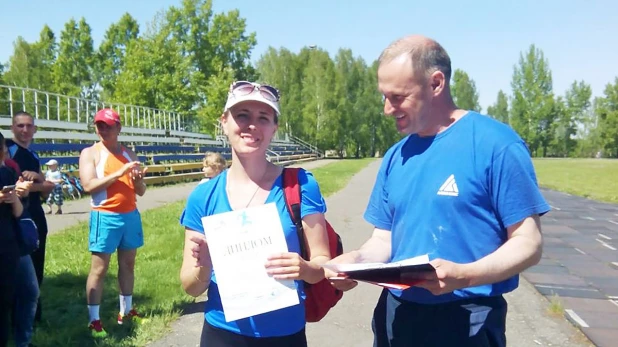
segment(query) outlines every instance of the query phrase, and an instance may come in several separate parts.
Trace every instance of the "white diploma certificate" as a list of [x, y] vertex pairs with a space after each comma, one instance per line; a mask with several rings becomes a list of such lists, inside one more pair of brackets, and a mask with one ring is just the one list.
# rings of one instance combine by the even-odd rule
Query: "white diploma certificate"
[[265, 266], [267, 257], [276, 253], [288, 252], [287, 244], [276, 205], [270, 203], [265, 205], [203, 217], [202, 221], [209, 248], [217, 285], [220, 293], [226, 321], [228, 322], [272, 311], [299, 304], [299, 299], [294, 280], [276, 280], [267, 274]]

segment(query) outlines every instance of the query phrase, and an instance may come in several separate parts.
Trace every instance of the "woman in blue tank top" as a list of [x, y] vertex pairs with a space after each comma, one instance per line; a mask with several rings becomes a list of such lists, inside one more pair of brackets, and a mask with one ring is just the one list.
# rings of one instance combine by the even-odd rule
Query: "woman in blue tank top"
[[[185, 244], [180, 278], [184, 289], [191, 296], [199, 296], [208, 289], [208, 299], [205, 306], [205, 318], [200, 346], [283, 346], [298, 347], [306, 346], [304, 298], [303, 283], [316, 283], [324, 278], [324, 271], [320, 265], [330, 260], [324, 214], [327, 209], [317, 183], [311, 174], [301, 170], [298, 177], [301, 188], [301, 212], [310, 261], [302, 260], [296, 229], [287, 211], [282, 184], [282, 168], [269, 162], [266, 157], [266, 152], [278, 127], [279, 105], [279, 93], [274, 87], [241, 80], [232, 84], [220, 122], [230, 144], [232, 152], [232, 162], [229, 168], [208, 182], [199, 185], [190, 195], [180, 220], [185, 229]], [[278, 212], [288, 249], [288, 253], [274, 254], [265, 262], [265, 271], [275, 279], [293, 280], [300, 304], [236, 320], [226, 321], [220, 292], [201, 221], [202, 217], [258, 206], [273, 203]], [[252, 284], [247, 280], [246, 287]]]

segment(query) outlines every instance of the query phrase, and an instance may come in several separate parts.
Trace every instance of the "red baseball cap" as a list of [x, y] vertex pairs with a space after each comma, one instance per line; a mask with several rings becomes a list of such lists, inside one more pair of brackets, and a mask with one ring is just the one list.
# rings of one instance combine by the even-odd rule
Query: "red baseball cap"
[[95, 115], [94, 119], [94, 123], [101, 122], [103, 122], [110, 126], [116, 124], [116, 123], [120, 124], [121, 123], [119, 114], [118, 113], [111, 109], [100, 109]]

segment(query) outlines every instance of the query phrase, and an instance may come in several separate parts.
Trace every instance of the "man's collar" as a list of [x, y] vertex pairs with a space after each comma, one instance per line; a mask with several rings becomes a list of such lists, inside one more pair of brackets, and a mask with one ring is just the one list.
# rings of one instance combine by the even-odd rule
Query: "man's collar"
[[17, 140], [16, 139], [14, 136], [11, 140], [17, 145], [23, 148], [28, 149], [29, 149], [29, 147], [32, 142], [31, 142], [28, 144], [24, 146], [24, 144], [23, 144]]

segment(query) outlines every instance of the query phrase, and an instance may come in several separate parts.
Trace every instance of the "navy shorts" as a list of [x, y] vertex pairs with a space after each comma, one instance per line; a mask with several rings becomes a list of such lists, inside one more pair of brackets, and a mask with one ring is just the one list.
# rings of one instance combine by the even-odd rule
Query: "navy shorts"
[[506, 322], [507, 304], [505, 299], [501, 296], [464, 299], [453, 302], [437, 304], [420, 304], [401, 300], [391, 294], [389, 290], [383, 290], [374, 312], [372, 327], [374, 334], [374, 347], [443, 346], [473, 347], [506, 347]]

